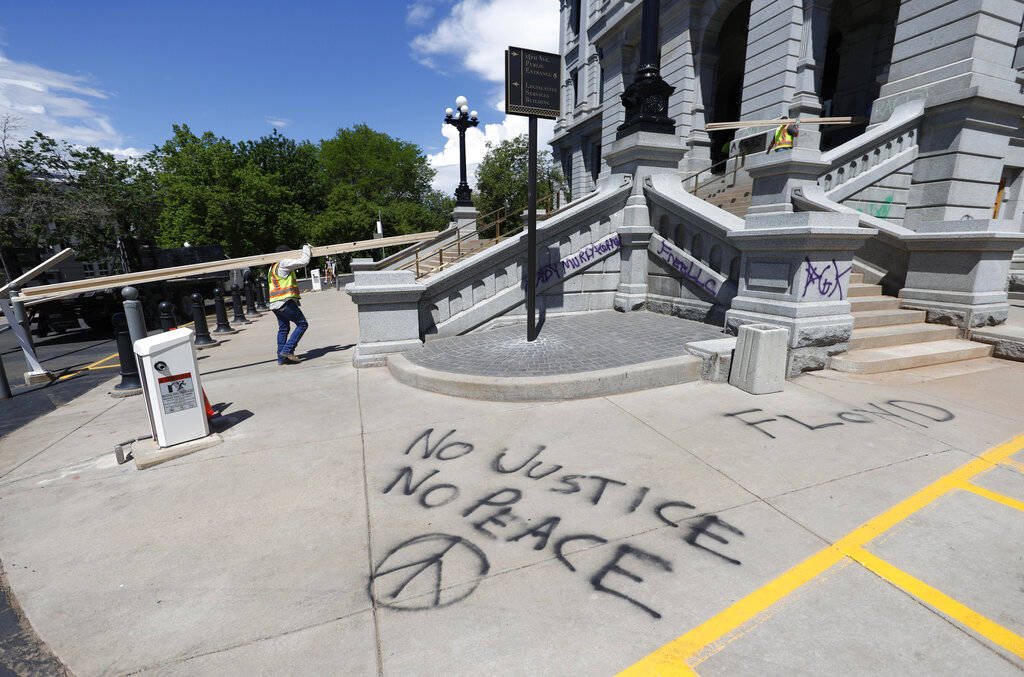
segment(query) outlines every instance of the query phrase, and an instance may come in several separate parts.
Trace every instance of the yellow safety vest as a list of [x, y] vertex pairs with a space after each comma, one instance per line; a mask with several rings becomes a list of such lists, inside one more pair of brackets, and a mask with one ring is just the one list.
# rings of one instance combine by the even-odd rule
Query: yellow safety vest
[[775, 132], [772, 148], [774, 150], [793, 149], [793, 137], [789, 130], [789, 124], [787, 123], [778, 127]]
[[294, 270], [284, 277], [278, 276], [278, 264], [273, 264], [270, 269], [268, 276], [269, 300], [271, 303], [280, 302], [284, 302], [290, 299], [299, 299], [300, 295]]

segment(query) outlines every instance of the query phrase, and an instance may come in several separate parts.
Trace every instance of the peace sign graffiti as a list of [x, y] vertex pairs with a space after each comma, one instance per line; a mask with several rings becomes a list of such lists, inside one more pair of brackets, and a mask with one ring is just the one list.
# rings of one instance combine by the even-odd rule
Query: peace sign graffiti
[[[400, 610], [423, 610], [446, 607], [464, 599], [474, 592], [483, 576], [489, 571], [489, 563], [483, 551], [472, 543], [458, 536], [440, 533], [430, 533], [407, 540], [392, 549], [375, 568], [369, 579], [368, 595], [379, 606]], [[473, 577], [472, 583], [466, 583], [463, 576], [469, 571]], [[444, 579], [447, 569], [449, 582]], [[406, 596], [399, 599], [404, 591]]]

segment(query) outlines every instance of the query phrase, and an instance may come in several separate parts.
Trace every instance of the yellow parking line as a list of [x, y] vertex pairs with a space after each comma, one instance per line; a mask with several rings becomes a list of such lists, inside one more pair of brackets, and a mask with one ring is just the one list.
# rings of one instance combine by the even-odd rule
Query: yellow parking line
[[75, 376], [87, 370], [90, 370], [96, 368], [100, 365], [118, 356], [119, 354], [115, 353], [88, 365], [70, 374], [59, 377], [57, 380], [64, 380]]
[[[88, 365], [74, 372], [62, 376], [57, 379], [59, 381], [72, 378], [88, 370], [91, 370], [107, 368], [115, 368], [121, 365], [116, 365], [98, 366], [112, 359], [118, 357], [118, 353], [114, 353], [98, 361]], [[186, 327], [192, 324], [192, 322], [188, 322], [178, 326], [181, 327]]]
[[901, 570], [864, 549], [858, 548], [848, 553], [851, 557], [876, 574], [943, 613], [958, 621], [986, 638], [1020, 657], [1024, 658], [1024, 638], [983, 616], [947, 595]]
[[968, 482], [964, 482], [959, 485], [961, 489], [972, 492], [978, 495], [993, 501], [1024, 512], [1024, 502], [1012, 498]]
[[843, 555], [839, 550], [829, 547], [817, 553], [707, 621], [620, 673], [618, 677], [673, 677], [696, 674], [687, 663], [688, 659], [699, 650], [722, 637], [793, 591], [819, 575], [842, 559]]
[[[992, 449], [941, 478], [869, 521], [835, 543], [818, 552], [780, 576], [685, 634], [662, 647], [619, 673], [619, 677], [673, 677], [695, 674], [691, 666], [705, 660], [723, 647], [719, 647], [696, 658], [698, 652], [732, 632], [787, 595], [821, 574], [847, 556], [859, 555], [864, 545], [952, 489], [959, 488], [975, 475], [1000, 463], [1024, 448], [1024, 435], [1020, 435]], [[1005, 637], [997, 633], [997, 637], [1006, 642]]]
[[1020, 462], [1007, 459], [1008, 460], [1003, 461], [1000, 465], [1009, 469], [1014, 470], [1020, 473], [1024, 474], [1024, 462]]

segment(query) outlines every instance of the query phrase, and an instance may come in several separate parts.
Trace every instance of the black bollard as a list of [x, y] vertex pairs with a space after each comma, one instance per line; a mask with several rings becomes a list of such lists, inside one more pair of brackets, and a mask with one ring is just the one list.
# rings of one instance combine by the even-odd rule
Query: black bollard
[[205, 303], [200, 293], [196, 292], [191, 295], [191, 302], [193, 321], [193, 327], [195, 334], [194, 343], [197, 347], [217, 345], [218, 341], [212, 339], [207, 323], [205, 313]]
[[115, 336], [120, 364], [120, 370], [121, 382], [115, 386], [111, 394], [117, 396], [126, 396], [141, 393], [142, 384], [139, 376], [137, 362], [134, 352], [125, 313], [119, 312], [112, 315], [112, 323], [115, 329]]
[[215, 311], [217, 324], [212, 333], [224, 334], [227, 333], [234, 333], [237, 331], [232, 329], [229, 323], [224, 302], [224, 292], [221, 286], [218, 285], [214, 290]]
[[166, 332], [176, 328], [177, 324], [174, 314], [174, 304], [167, 301], [163, 301], [158, 306], [159, 320], [161, 331]]
[[240, 287], [236, 284], [232, 284], [232, 305], [234, 316], [231, 322], [238, 323], [247, 323], [248, 321], [245, 316], [242, 305]]
[[246, 302], [246, 306], [245, 317], [261, 317], [261, 314], [257, 311], [255, 306], [254, 277], [250, 270], [246, 270], [243, 274]]
[[260, 311], [265, 311], [269, 310], [267, 305], [268, 299], [268, 290], [266, 277], [259, 276], [255, 278], [256, 304], [256, 309]]

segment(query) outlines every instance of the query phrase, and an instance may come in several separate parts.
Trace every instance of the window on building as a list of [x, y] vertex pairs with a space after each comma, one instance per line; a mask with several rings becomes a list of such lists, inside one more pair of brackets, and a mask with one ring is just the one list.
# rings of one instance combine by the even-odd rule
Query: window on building
[[100, 277], [110, 275], [112, 274], [112, 266], [110, 261], [102, 261], [98, 262], [86, 262], [82, 264], [84, 276], [87, 277]]
[[590, 172], [592, 178], [596, 185], [601, 168], [601, 145], [597, 142], [591, 143], [591, 163]]
[[571, 149], [563, 149], [561, 153], [561, 159], [562, 171], [566, 190], [571, 197], [572, 193], [572, 160]]
[[582, 0], [575, 0], [572, 6], [572, 10], [570, 19], [570, 23], [573, 35], [579, 35], [581, 24], [582, 4]]
[[579, 68], [571, 72], [572, 90], [573, 96], [572, 103], [573, 107], [581, 103], [579, 87]]

